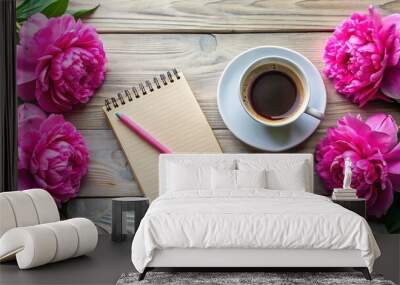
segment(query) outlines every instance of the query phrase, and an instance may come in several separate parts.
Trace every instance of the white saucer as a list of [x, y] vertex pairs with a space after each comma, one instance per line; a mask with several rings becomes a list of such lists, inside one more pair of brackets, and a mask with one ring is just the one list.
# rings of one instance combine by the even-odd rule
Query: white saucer
[[273, 152], [283, 151], [291, 148], [303, 142], [316, 130], [321, 121], [303, 113], [296, 121], [286, 126], [280, 127], [267, 127], [257, 122], [249, 116], [242, 106], [240, 102], [238, 93], [240, 81], [240, 77], [246, 67], [257, 59], [269, 56], [277, 56], [284, 57], [298, 64], [303, 70], [308, 77], [311, 89], [311, 96], [309, 106], [315, 108], [324, 114], [326, 106], [326, 92], [324, 84], [320, 74], [316, 67], [306, 58], [302, 55], [294, 51], [282, 47], [266, 46], [251, 49], [244, 52], [235, 57], [227, 66], [224, 70], [219, 81], [217, 98], [218, 108], [222, 118], [226, 125], [235, 136], [246, 144], [261, 150]]

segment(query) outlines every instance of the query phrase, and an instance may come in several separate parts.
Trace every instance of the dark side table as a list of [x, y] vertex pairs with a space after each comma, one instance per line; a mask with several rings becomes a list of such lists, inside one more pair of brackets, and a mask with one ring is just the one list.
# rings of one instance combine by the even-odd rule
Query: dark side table
[[364, 218], [366, 218], [366, 200], [361, 198], [356, 198], [358, 199], [332, 199], [333, 202], [340, 205], [345, 208], [358, 214]]
[[125, 197], [119, 198], [112, 199], [112, 241], [122, 241], [126, 239], [129, 235], [128, 224], [130, 222], [127, 220], [133, 217], [134, 230], [131, 232], [132, 237], [137, 230], [141, 221], [145, 214], [149, 206], [149, 199], [144, 197]]

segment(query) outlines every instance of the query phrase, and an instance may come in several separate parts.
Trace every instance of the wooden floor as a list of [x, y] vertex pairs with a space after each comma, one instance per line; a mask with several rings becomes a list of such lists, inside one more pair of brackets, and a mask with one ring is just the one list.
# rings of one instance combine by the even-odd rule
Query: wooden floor
[[[371, 1], [353, 0], [296, 1], [274, 0], [265, 1], [235, 0], [230, 1], [220, 0], [199, 1], [177, 0], [90, 0], [84, 1], [72, 0], [71, 9], [101, 5], [94, 15], [86, 21], [95, 26], [100, 34], [105, 46], [108, 60], [108, 71], [105, 83], [92, 100], [86, 106], [67, 115], [67, 119], [71, 120], [82, 132], [88, 143], [91, 154], [90, 170], [82, 185], [80, 197], [97, 197], [125, 195], [140, 195], [126, 161], [106, 121], [101, 109], [104, 99], [115, 95], [117, 91], [127, 88], [173, 67], [183, 71], [192, 88], [199, 103], [224, 151], [230, 153], [256, 151], [237, 140], [225, 126], [217, 110], [216, 97], [217, 83], [222, 71], [228, 62], [239, 53], [249, 48], [264, 45], [278, 45], [293, 49], [301, 53], [311, 60], [321, 72], [323, 68], [322, 53], [326, 41], [335, 27], [354, 11], [366, 12]], [[368, 115], [377, 112], [391, 113], [400, 123], [400, 110], [399, 105], [387, 103], [374, 103], [362, 110], [335, 93], [331, 82], [325, 80], [328, 96], [326, 118], [314, 135], [301, 145], [290, 151], [313, 153], [316, 145], [329, 127], [334, 126], [337, 119], [347, 113]], [[400, 11], [400, 1], [381, 0], [373, 1], [384, 15]]]

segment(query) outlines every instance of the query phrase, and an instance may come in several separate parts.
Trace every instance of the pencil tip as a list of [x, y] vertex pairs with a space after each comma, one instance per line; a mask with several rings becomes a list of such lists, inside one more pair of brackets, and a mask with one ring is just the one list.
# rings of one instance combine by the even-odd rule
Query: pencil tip
[[119, 118], [120, 118], [120, 114], [121, 113], [117, 112], [114, 114]]

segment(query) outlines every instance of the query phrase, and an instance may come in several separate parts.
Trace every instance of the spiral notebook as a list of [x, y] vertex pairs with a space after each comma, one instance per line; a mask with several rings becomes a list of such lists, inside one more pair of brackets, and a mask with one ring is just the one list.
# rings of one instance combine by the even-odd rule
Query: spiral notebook
[[184, 76], [181, 72], [175, 69], [152, 79], [117, 94], [117, 96], [106, 100], [103, 109], [116, 136], [125, 154], [136, 179], [143, 193], [151, 200], [155, 199], [158, 195], [158, 162], [159, 152], [118, 120], [114, 113], [118, 111], [127, 115], [160, 142], [171, 149], [173, 153], [222, 153], [221, 149]]

